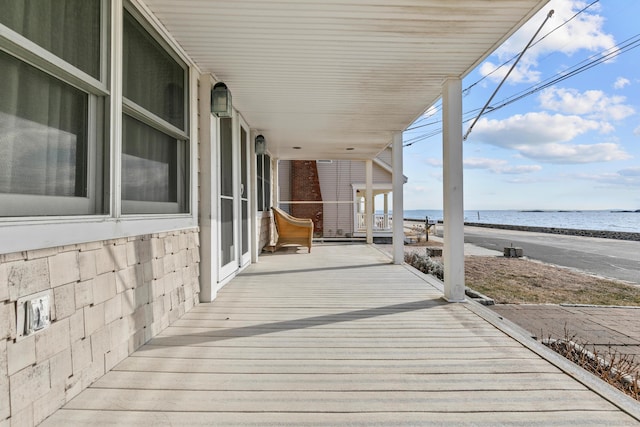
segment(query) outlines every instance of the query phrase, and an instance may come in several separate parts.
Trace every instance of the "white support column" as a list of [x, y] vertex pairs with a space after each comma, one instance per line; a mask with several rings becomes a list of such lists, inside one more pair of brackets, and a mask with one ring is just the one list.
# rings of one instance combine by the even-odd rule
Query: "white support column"
[[404, 183], [403, 168], [403, 147], [402, 132], [397, 132], [393, 135], [392, 152], [392, 190], [393, 198], [392, 202], [393, 218], [392, 226], [393, 230], [393, 264], [402, 264], [404, 261], [404, 234], [403, 213], [404, 209], [403, 204], [403, 187]]
[[217, 283], [217, 235], [215, 187], [213, 174], [215, 170], [215, 146], [214, 141], [215, 135], [212, 135], [212, 123], [210, 109], [211, 76], [207, 74], [201, 74], [199, 80], [199, 105], [198, 103], [200, 122], [199, 127], [200, 155], [200, 202], [199, 206], [200, 212], [200, 292], [199, 296], [201, 302], [210, 302], [217, 296], [213, 285]]
[[443, 255], [445, 284], [444, 289], [445, 299], [450, 302], [465, 302], [464, 246], [464, 221], [463, 188], [462, 104], [462, 87], [461, 78], [451, 77], [444, 82], [443, 89], [443, 169], [444, 217], [444, 244]]
[[388, 227], [389, 206], [388, 203], [388, 193], [384, 193], [383, 196], [383, 225], [386, 230]]
[[272, 205], [280, 208], [280, 197], [279, 174], [279, 159], [275, 158], [273, 160], [272, 179], [271, 177], [272, 183], [272, 198], [273, 200]]
[[367, 160], [366, 159], [365, 168], [366, 193], [365, 198], [365, 214], [366, 236], [366, 244], [373, 244], [373, 187], [373, 163], [371, 159]]

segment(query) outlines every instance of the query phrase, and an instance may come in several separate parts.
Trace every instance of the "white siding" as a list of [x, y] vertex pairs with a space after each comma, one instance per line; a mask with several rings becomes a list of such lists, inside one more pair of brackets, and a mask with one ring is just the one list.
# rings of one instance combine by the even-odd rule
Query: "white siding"
[[[280, 194], [279, 201], [290, 201], [291, 199], [290, 177], [291, 165], [291, 161], [285, 160], [281, 160], [278, 164], [278, 172], [279, 194]], [[290, 212], [289, 208], [289, 204], [281, 204], [280, 208], [286, 211], [286, 212]]]
[[[339, 160], [329, 164], [323, 163], [318, 163], [318, 170], [323, 201], [328, 202], [354, 202], [353, 183], [365, 184], [365, 161], [355, 161]], [[324, 203], [324, 237], [344, 237], [354, 232], [354, 205], [350, 203]], [[374, 163], [373, 168], [373, 184], [390, 184], [392, 175]]]
[[386, 164], [391, 168], [392, 162], [392, 151], [390, 147], [388, 147], [380, 153], [376, 158], [380, 160]]
[[[345, 237], [354, 232], [354, 203], [353, 184], [365, 184], [365, 161], [334, 160], [330, 163], [317, 162], [322, 197], [324, 204], [323, 214], [324, 226], [324, 237]], [[291, 201], [290, 184], [290, 169], [291, 162], [286, 160], [280, 160], [279, 167], [280, 201]], [[373, 164], [373, 184], [391, 184], [391, 174], [378, 165]], [[283, 204], [281, 208], [288, 210], [289, 204]], [[377, 210], [383, 207], [377, 205]]]

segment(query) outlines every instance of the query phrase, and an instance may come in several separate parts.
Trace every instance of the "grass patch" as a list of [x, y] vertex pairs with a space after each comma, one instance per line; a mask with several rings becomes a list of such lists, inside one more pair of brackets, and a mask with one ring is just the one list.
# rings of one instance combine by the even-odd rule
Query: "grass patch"
[[634, 306], [640, 305], [640, 288], [616, 281], [604, 279], [573, 271], [523, 259], [513, 258], [467, 256], [465, 260], [465, 280], [467, 286], [492, 298], [499, 304], [559, 304], [563, 303], [579, 304]]

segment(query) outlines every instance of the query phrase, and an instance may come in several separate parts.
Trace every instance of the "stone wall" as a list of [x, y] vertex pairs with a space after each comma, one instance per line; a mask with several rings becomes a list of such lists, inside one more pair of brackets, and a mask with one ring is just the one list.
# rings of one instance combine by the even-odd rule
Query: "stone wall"
[[[199, 285], [199, 247], [198, 229], [179, 231], [0, 255], [0, 425], [33, 425], [39, 423], [198, 303]], [[19, 337], [16, 315], [17, 299], [42, 291], [50, 292], [51, 322], [49, 327], [26, 337]]]
[[555, 234], [579, 236], [604, 238], [621, 240], [640, 241], [640, 233], [628, 232], [622, 232], [598, 230], [570, 229], [565, 228], [545, 227], [524, 226], [497, 224], [492, 224], [465, 222], [465, 225], [479, 227], [501, 229], [536, 232]]
[[265, 212], [262, 217], [258, 222], [258, 253], [260, 253], [264, 247], [273, 243], [272, 232], [274, 226], [273, 221], [271, 214]]

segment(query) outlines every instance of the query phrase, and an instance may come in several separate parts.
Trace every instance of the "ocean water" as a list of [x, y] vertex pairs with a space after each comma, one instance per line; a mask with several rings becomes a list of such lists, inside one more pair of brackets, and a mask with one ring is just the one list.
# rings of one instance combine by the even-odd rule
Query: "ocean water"
[[[529, 211], [507, 210], [484, 210], [476, 211], [467, 210], [465, 214], [465, 221], [481, 223], [561, 228], [631, 232], [640, 232], [640, 212], [627, 212], [604, 210], [567, 211]], [[441, 220], [443, 216], [443, 210], [404, 210], [404, 217], [408, 219], [419, 219], [424, 220], [426, 216], [434, 220]]]

